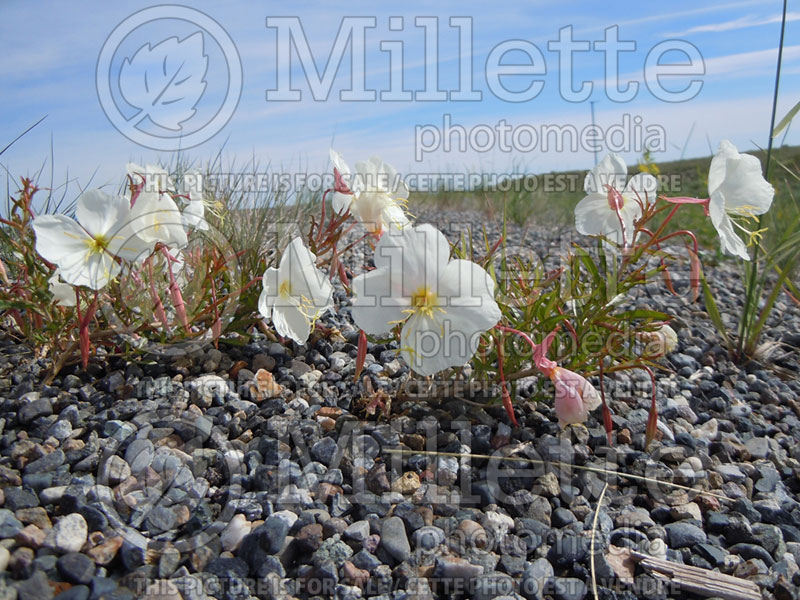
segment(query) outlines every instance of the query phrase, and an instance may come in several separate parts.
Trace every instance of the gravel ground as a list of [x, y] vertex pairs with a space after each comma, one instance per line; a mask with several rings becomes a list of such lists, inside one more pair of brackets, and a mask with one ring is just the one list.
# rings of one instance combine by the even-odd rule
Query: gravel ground
[[[393, 400], [389, 419], [369, 415], [364, 385], [353, 383], [357, 338], [342, 291], [335, 293], [341, 310], [321, 320], [341, 333], [303, 346], [281, 345], [257, 336], [247, 345], [197, 348], [177, 358], [152, 357], [132, 362], [99, 356], [85, 370], [67, 369], [47, 387], [41, 383], [49, 364], [3, 336], [0, 350], [0, 600], [92, 599], [311, 598], [509, 598], [575, 600], [592, 597], [590, 535], [595, 519], [594, 562], [599, 598], [684, 598], [688, 594], [638, 569], [626, 583], [610, 546], [629, 549], [754, 581], [765, 598], [797, 598], [800, 581], [800, 388], [798, 358], [800, 310], [788, 302], [777, 306], [766, 338], [781, 342], [771, 359], [772, 367], [735, 365], [727, 359], [701, 306], [670, 295], [641, 300], [675, 316], [680, 346], [665, 361], [672, 370], [658, 375], [658, 400], [663, 439], [643, 451], [650, 382], [645, 374], [619, 375], [608, 390], [617, 440], [609, 448], [598, 410], [584, 427], [560, 432], [551, 404], [515, 398], [519, 428], [512, 428], [502, 407], [480, 408], [443, 393], [436, 400], [420, 401], [393, 344], [370, 344], [365, 372], [374, 388]], [[706, 269], [727, 320], [741, 309], [735, 264]], [[566, 232], [531, 229], [526, 236], [512, 227], [508, 240], [547, 253], [563, 244]], [[431, 214], [448, 236], [479, 230], [482, 214]], [[580, 467], [608, 468], [710, 490], [710, 496], [622, 477], [603, 476]], [[425, 452], [492, 454], [509, 460], [430, 455]], [[551, 461], [547, 467], [521, 458]], [[610, 483], [596, 513], [605, 482]]]

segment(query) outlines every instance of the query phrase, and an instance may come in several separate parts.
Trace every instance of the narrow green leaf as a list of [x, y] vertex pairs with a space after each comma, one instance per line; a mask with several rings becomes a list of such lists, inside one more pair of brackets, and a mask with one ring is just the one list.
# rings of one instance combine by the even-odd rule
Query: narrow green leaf
[[786, 128], [800, 110], [800, 102], [798, 102], [784, 117], [778, 124], [773, 131], [772, 136], [774, 138], [780, 134], [782, 130]]

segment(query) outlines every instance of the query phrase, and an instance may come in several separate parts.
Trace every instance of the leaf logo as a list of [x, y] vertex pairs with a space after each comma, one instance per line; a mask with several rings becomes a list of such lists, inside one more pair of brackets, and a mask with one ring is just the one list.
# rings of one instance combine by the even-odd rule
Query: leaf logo
[[180, 131], [184, 122], [192, 118], [196, 112], [196, 106], [206, 89], [205, 77], [208, 69], [208, 57], [204, 52], [202, 32], [197, 32], [182, 40], [172, 36], [154, 46], [145, 43], [132, 58], [125, 58], [121, 66], [119, 78], [120, 91], [127, 102], [140, 110], [130, 121], [139, 123], [148, 117], [157, 126], [174, 131]]

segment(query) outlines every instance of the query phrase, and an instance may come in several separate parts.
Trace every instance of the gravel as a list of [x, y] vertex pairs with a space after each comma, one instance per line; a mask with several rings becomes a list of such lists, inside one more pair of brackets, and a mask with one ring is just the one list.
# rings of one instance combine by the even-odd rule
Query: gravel
[[[739, 366], [728, 359], [700, 303], [664, 294], [633, 299], [673, 314], [680, 344], [656, 377], [661, 437], [645, 452], [644, 435], [650, 399], [649, 377], [636, 372], [609, 376], [606, 382], [615, 433], [614, 448], [608, 446], [600, 412], [595, 410], [584, 428], [559, 429], [550, 399], [539, 403], [522, 384], [515, 394], [515, 412], [521, 427], [512, 428], [502, 406], [476, 407], [447, 392], [432, 400], [415, 397], [395, 342], [370, 342], [362, 381], [354, 381], [357, 337], [344, 291], [336, 288], [337, 311], [321, 318], [331, 335], [312, 339], [305, 347], [280, 344], [257, 332], [246, 343], [219, 343], [219, 349], [188, 345], [181, 354], [127, 360], [98, 353], [86, 370], [68, 366], [47, 386], [41, 384], [50, 364], [0, 332], [0, 599], [85, 598], [242, 598], [449, 598], [580, 599], [591, 597], [589, 532], [596, 526], [595, 566], [600, 598], [684, 597], [678, 589], [658, 589], [655, 580], [637, 570], [632, 584], [620, 582], [607, 553], [610, 544], [754, 581], [767, 599], [797, 598], [800, 584], [800, 383], [798, 363], [800, 308], [781, 298], [767, 327], [767, 338], [781, 342], [768, 367], [755, 362]], [[595, 511], [605, 478], [583, 469], [424, 454], [422, 450], [563, 461], [581, 467], [611, 468], [712, 491], [714, 497], [622, 477], [612, 477], [595, 524]], [[731, 263], [705, 267], [727, 323], [741, 310], [738, 273]], [[507, 240], [545, 254], [569, 232], [509, 227]], [[481, 227], [482, 214], [456, 213], [435, 216], [448, 236]], [[363, 377], [392, 397], [391, 414], [368, 414]], [[271, 372], [283, 391], [271, 397], [254, 396], [248, 384], [260, 368]], [[358, 248], [347, 269], [361, 271], [365, 258]]]

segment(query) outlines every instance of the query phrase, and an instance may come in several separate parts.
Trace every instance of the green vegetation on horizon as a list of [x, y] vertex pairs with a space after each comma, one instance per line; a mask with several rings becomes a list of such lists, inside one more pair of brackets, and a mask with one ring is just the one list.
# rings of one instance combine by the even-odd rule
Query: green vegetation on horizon
[[[521, 176], [527, 179], [514, 181], [509, 192], [488, 188], [471, 192], [443, 191], [423, 193], [412, 192], [409, 202], [411, 212], [427, 209], [481, 210], [491, 211], [499, 215], [505, 214], [509, 220], [521, 225], [567, 226], [574, 223], [574, 209], [583, 196], [584, 170]], [[773, 164], [770, 180], [776, 191], [774, 204], [762, 221], [767, 241], [773, 236], [782, 233], [782, 226], [791, 221], [791, 217], [800, 212], [800, 146], [785, 146], [773, 149]], [[659, 193], [668, 196], [708, 197], [707, 180], [711, 156], [659, 163], [655, 163], [661, 184]], [[718, 247], [716, 232], [700, 206], [683, 206], [671, 224], [670, 229], [687, 229], [694, 232], [702, 248], [713, 249]], [[745, 151], [754, 155], [764, 164], [766, 152], [761, 150]], [[640, 172], [640, 165], [629, 166], [630, 175]]]

